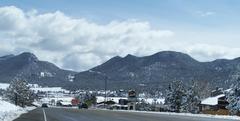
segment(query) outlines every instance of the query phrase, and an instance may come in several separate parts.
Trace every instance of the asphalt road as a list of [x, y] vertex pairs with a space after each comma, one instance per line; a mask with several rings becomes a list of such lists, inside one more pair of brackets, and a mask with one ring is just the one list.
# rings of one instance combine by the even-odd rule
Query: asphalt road
[[205, 118], [196, 117], [182, 116], [178, 116], [159, 114], [140, 113], [134, 112], [127, 112], [117, 111], [97, 110], [84, 110], [74, 109], [48, 108], [38, 108], [26, 114], [21, 115], [18, 119], [14, 120], [15, 121], [234, 121], [232, 120], [217, 119]]

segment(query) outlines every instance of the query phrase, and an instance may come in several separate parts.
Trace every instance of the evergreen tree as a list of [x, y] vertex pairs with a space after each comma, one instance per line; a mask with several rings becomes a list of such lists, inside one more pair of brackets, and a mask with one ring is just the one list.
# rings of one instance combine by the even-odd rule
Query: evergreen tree
[[197, 83], [194, 82], [196, 81], [192, 81], [192, 84], [186, 92], [186, 99], [187, 99], [185, 103], [185, 110], [186, 112], [195, 113], [199, 113], [199, 105], [201, 101], [199, 97], [199, 95]]
[[6, 97], [13, 103], [22, 107], [25, 107], [27, 105], [31, 105], [31, 104], [34, 100], [34, 95], [33, 91], [31, 91], [29, 86], [28, 85], [27, 81], [16, 79], [14, 79], [10, 84], [8, 88], [7, 89], [6, 93]]
[[81, 96], [84, 103], [86, 103], [88, 106], [95, 105], [97, 102], [96, 94], [91, 93], [87, 92], [86, 94]]
[[240, 79], [238, 79], [236, 84], [233, 86], [232, 87], [230, 91], [226, 93], [226, 97], [229, 104], [229, 105], [225, 107], [230, 111], [228, 112], [232, 115], [235, 115], [240, 112]]
[[170, 84], [167, 90], [167, 94], [165, 100], [165, 105], [169, 106], [168, 107], [168, 110], [174, 112], [181, 112], [183, 107], [186, 102], [186, 96], [184, 87], [182, 81], [174, 81], [174, 82]]

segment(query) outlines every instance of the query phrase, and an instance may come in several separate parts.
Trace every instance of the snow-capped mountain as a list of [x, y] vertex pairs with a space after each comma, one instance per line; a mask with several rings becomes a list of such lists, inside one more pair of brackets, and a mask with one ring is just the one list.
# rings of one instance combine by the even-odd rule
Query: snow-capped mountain
[[217, 86], [224, 87], [228, 88], [240, 75], [240, 57], [232, 60], [226, 60], [222, 59], [209, 62], [200, 62], [194, 59], [188, 55], [183, 53], [171, 51], [163, 51], [150, 56], [141, 57], [137, 57], [132, 55], [128, 55], [125, 57], [121, 57], [117, 56], [104, 63], [103, 64], [84, 72], [81, 72], [75, 75], [74, 83], [79, 87], [84, 88], [90, 88], [94, 89], [99, 88], [103, 89], [105, 84], [104, 80], [107, 80], [107, 88], [116, 89], [128, 89], [153, 90], [157, 90], [166, 88], [170, 82], [177, 80], [182, 80], [185, 84], [189, 84], [192, 80], [196, 80], [204, 86], [210, 85], [210, 87], [214, 88]]
[[0, 58], [0, 82], [2, 82], [9, 83], [12, 79], [17, 78], [24, 79], [28, 81], [30, 83], [34, 83], [39, 84], [45, 86], [61, 86], [66, 85], [71, 81], [69, 78], [70, 75], [73, 75], [77, 72], [69, 71], [61, 69], [53, 64], [46, 61], [40, 61], [35, 55], [31, 53], [26, 52], [18, 55], [9, 55], [1, 57]]

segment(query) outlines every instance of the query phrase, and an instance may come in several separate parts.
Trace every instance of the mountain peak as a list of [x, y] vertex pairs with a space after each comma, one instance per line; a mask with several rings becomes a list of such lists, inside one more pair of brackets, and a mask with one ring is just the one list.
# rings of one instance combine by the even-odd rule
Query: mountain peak
[[73, 82], [69, 82], [69, 75], [74, 75], [75, 73], [76, 72], [61, 69], [49, 62], [45, 61], [41, 61], [32, 53], [28, 52], [24, 52], [18, 55], [9, 55], [1, 57], [0, 58], [0, 82], [9, 83], [9, 81], [17, 77], [17, 78], [26, 80], [30, 83], [35, 83], [40, 85], [55, 86], [64, 86], [69, 84]]
[[187, 54], [179, 52], [173, 51], [162, 51], [154, 54], [155, 55], [187, 55]]
[[28, 52], [24, 52], [16, 56], [23, 58], [28, 59], [28, 61], [38, 61], [38, 58], [32, 53]]
[[136, 58], [136, 56], [129, 54], [127, 55], [123, 58], [131, 59], [132, 58]]
[[21, 56], [32, 58], [37, 59], [38, 59], [37, 56], [32, 53], [28, 52], [24, 52], [18, 55]]
[[196, 60], [187, 54], [181, 52], [171, 51], [162, 51], [157, 53], [156, 53], [150, 56], [150, 57], [159, 58], [165, 59], [168, 60], [174, 59], [175, 60], [179, 60], [192, 61], [196, 62], [198, 60]]

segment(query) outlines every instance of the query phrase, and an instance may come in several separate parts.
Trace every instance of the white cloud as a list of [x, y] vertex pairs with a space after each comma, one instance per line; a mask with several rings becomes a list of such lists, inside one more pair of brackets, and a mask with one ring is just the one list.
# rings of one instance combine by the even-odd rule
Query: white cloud
[[134, 54], [139, 56], [148, 55], [164, 50], [174, 50], [188, 53], [199, 59], [205, 60], [214, 58], [227, 57], [234, 57], [236, 52], [240, 52], [239, 48], [229, 50], [229, 48], [221, 46], [211, 46], [206, 44], [196, 43], [193, 44], [189, 42], [177, 40], [174, 31], [155, 29], [147, 22], [134, 20], [118, 21], [113, 21], [104, 25], [91, 22], [83, 18], [78, 18], [78, 19], [70, 17], [59, 11], [51, 13], [39, 13], [35, 10], [25, 12], [22, 10], [13, 6], [8, 6], [6, 7], [0, 7], [0, 39], [1, 43], [0, 48], [1, 55], [12, 53], [17, 54], [24, 51], [29, 51], [34, 53], [42, 60], [46, 60], [54, 63], [61, 67], [80, 71], [88, 69], [102, 63], [112, 57], [117, 55], [124, 56], [128, 54]]
[[51, 61], [62, 67], [77, 70], [83, 70], [97, 65], [116, 55], [125, 55], [129, 53], [136, 53], [143, 48], [150, 48], [151, 44], [157, 42], [159, 45], [162, 39], [173, 36], [174, 32], [167, 30], [158, 30], [152, 29], [148, 22], [143, 22], [134, 20], [118, 21], [113, 21], [105, 25], [94, 23], [82, 18], [77, 19], [67, 16], [63, 13], [58, 11], [53, 13], [46, 13], [40, 14], [35, 10], [26, 12], [13, 6], [0, 7], [0, 37], [3, 44], [0, 48], [0, 50], [10, 53], [19, 53], [23, 51], [29, 51], [33, 52], [42, 59]]
[[205, 17], [215, 15], [216, 13], [217, 12], [209, 11], [198, 11], [196, 12], [197, 14], [198, 15], [202, 17]]

